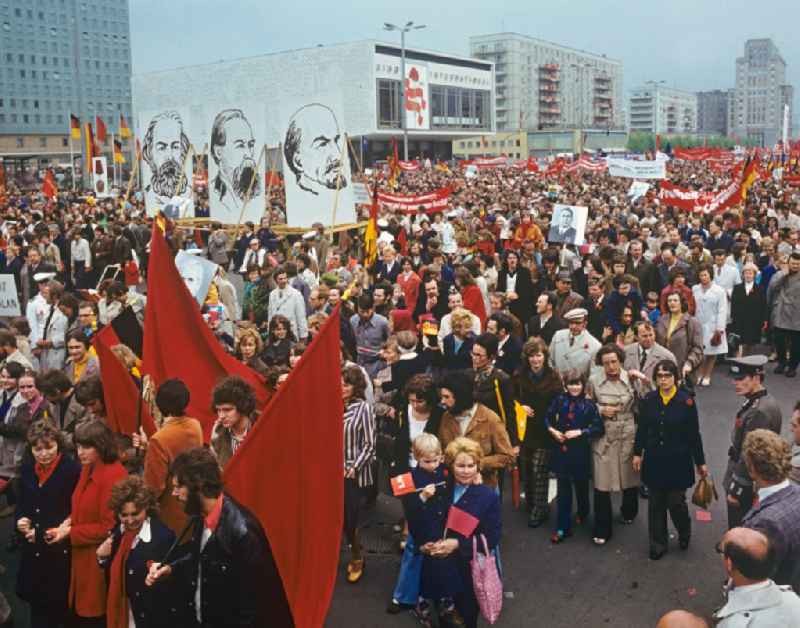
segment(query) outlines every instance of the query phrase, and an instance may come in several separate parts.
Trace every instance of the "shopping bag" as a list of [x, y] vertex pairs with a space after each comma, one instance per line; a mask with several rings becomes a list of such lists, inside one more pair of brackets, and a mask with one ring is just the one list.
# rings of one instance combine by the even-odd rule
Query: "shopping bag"
[[498, 570], [495, 555], [489, 552], [485, 535], [480, 535], [485, 554], [477, 554], [477, 539], [473, 535], [473, 555], [470, 565], [474, 590], [481, 614], [489, 624], [494, 624], [498, 619], [502, 609], [503, 597], [503, 589]]

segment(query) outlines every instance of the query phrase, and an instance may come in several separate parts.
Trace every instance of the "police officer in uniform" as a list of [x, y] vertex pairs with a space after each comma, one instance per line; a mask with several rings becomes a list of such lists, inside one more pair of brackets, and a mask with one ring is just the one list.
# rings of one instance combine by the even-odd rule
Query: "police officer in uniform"
[[748, 473], [742, 454], [743, 442], [748, 433], [756, 429], [768, 429], [780, 435], [782, 420], [782, 416], [778, 401], [763, 387], [764, 368], [768, 361], [765, 355], [754, 355], [731, 360], [730, 371], [734, 378], [737, 395], [745, 397], [745, 402], [737, 413], [732, 433], [732, 445], [729, 449], [729, 459], [723, 483], [727, 498], [728, 520], [729, 528], [739, 527], [744, 514], [751, 508], [754, 497], [753, 483]]
[[575, 371], [588, 376], [594, 362], [595, 356], [602, 345], [599, 340], [593, 337], [586, 329], [588, 314], [587, 310], [582, 308], [575, 308], [568, 311], [564, 317], [568, 324], [568, 329], [557, 330], [554, 335], [549, 348], [549, 358], [551, 367], [562, 375], [568, 372]]

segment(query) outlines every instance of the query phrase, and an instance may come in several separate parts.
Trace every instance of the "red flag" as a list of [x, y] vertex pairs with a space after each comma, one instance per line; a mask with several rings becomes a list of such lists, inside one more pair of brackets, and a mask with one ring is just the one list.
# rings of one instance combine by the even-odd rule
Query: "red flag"
[[[121, 342], [112, 325], [107, 325], [92, 337], [92, 343], [95, 349], [100, 365], [108, 425], [116, 432], [129, 435], [138, 432], [139, 422], [140, 392], [131, 374], [110, 349]], [[157, 429], [145, 403], [141, 405], [141, 425], [148, 436], [152, 435]]]
[[471, 535], [479, 524], [479, 519], [455, 506], [451, 506], [448, 514], [448, 518], [445, 528], [452, 530], [466, 537]]
[[390, 482], [393, 494], [396, 497], [416, 492], [416, 487], [411, 473], [406, 473], [391, 478]]
[[401, 227], [396, 240], [399, 247], [399, 251], [403, 256], [407, 255], [408, 249], [408, 245], [407, 236], [405, 228], [401, 226]]
[[46, 172], [42, 186], [42, 193], [46, 198], [52, 199], [56, 197], [58, 192], [56, 182], [52, 170], [48, 169]]
[[254, 425], [249, 435], [225, 468], [224, 479], [227, 492], [257, 516], [267, 534], [297, 628], [316, 628], [323, 625], [332, 595], [338, 568], [343, 519], [343, 413], [341, 392], [339, 314], [336, 308]]
[[209, 441], [212, 427], [217, 417], [211, 408], [212, 391], [217, 382], [226, 375], [238, 375], [250, 383], [255, 391], [259, 408], [263, 407], [270, 395], [258, 374], [226, 352], [203, 319], [196, 301], [191, 295], [176, 268], [161, 229], [154, 227], [151, 242], [151, 252], [148, 269], [148, 297], [145, 313], [143, 360], [143, 373], [150, 374], [156, 387], [167, 379], [176, 377], [183, 380], [191, 392], [187, 415], [197, 418], [203, 426], [205, 442]]
[[655, 150], [656, 152], [660, 151], [660, 145], [661, 141], [660, 134], [656, 134], [655, 139]]
[[96, 115], [96, 137], [98, 141], [102, 144], [106, 144], [107, 134], [107, 129], [103, 119]]

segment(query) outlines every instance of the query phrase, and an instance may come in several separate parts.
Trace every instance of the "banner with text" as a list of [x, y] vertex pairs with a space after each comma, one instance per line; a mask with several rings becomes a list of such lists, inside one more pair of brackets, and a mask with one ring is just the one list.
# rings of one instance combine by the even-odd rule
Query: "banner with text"
[[640, 179], [666, 179], [666, 162], [663, 160], [641, 160], [615, 159], [609, 158], [607, 160], [609, 176]]
[[421, 207], [426, 213], [433, 213], [443, 211], [447, 209], [449, 201], [450, 192], [450, 188], [442, 188], [430, 193], [421, 195], [407, 195], [382, 192], [378, 192], [378, 199], [381, 206], [386, 209], [401, 211], [405, 213], [417, 213]]

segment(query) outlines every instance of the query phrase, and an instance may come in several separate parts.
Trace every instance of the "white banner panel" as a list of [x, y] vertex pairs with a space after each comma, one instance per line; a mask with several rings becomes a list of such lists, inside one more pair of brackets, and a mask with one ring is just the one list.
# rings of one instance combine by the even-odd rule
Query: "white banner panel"
[[142, 149], [141, 173], [147, 214], [152, 216], [164, 210], [174, 196], [179, 196], [191, 202], [185, 216], [194, 217], [191, 183], [192, 183], [192, 158], [186, 158], [191, 146], [188, 125], [188, 109], [165, 109], [160, 111], [143, 112], [139, 117], [137, 128]]
[[16, 287], [15, 276], [12, 274], [4, 274], [0, 276], [0, 316], [10, 317], [22, 315]]
[[262, 154], [266, 138], [266, 126], [264, 106], [259, 103], [226, 104], [205, 107], [205, 121], [204, 128], [209, 129], [208, 152], [208, 186], [210, 217], [224, 224], [237, 224], [250, 221], [257, 225], [265, 212], [265, 179], [266, 155]]
[[619, 159], [607, 158], [608, 170], [608, 175], [627, 178], [652, 179], [666, 179], [666, 161], [660, 159], [643, 161], [623, 159]]

